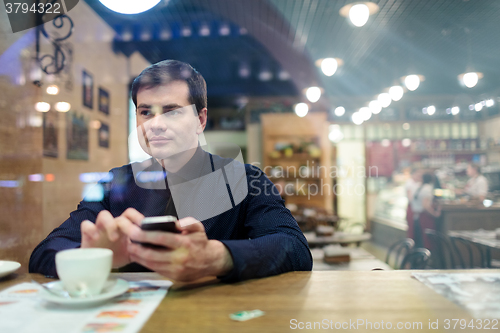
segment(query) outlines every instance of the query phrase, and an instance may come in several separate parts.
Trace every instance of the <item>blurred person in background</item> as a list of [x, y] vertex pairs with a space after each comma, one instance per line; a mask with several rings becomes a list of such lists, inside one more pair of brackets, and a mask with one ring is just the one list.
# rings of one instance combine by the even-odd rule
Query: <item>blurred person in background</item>
[[412, 206], [411, 204], [415, 193], [421, 185], [422, 179], [422, 170], [412, 168], [410, 172], [410, 178], [406, 182], [404, 187], [408, 200], [407, 213], [406, 218], [408, 226], [407, 237], [414, 239], [414, 224]]
[[458, 190], [456, 194], [462, 194], [470, 196], [472, 200], [477, 200], [481, 202], [485, 199], [488, 191], [488, 182], [486, 178], [482, 175], [480, 171], [480, 167], [476, 164], [470, 163], [467, 168], [467, 176], [470, 177], [465, 186], [463, 190]]
[[434, 187], [433, 185], [435, 181], [433, 175], [429, 173], [425, 173], [422, 177], [422, 183], [415, 192], [412, 199], [411, 204], [413, 216], [413, 220], [414, 238], [416, 247], [423, 247], [430, 248], [430, 243], [424, 233], [425, 229], [435, 229], [435, 218], [439, 217], [441, 213], [440, 207], [434, 203]]

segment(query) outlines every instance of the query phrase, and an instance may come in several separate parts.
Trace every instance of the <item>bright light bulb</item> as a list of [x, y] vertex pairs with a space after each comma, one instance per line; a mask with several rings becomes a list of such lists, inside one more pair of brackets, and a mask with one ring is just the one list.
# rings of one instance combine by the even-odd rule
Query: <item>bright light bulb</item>
[[494, 106], [494, 100], [492, 99], [488, 99], [490, 100], [486, 100], [486, 107], [490, 107]]
[[477, 85], [479, 78], [478, 74], [475, 72], [471, 72], [464, 74], [462, 79], [465, 86], [469, 88], [472, 88]]
[[482, 110], [483, 108], [483, 107], [482, 103], [476, 103], [474, 107], [475, 111], [478, 112]]
[[374, 100], [369, 103], [369, 108], [373, 114], [379, 114], [381, 112], [382, 108], [382, 107], [381, 103], [377, 100]]
[[460, 112], [460, 108], [457, 106], [455, 106], [451, 108], [451, 113], [452, 115], [456, 115]]
[[418, 75], [409, 75], [405, 77], [404, 81], [405, 85], [409, 91], [414, 91], [419, 87], [420, 83], [420, 79]]
[[332, 58], [326, 58], [321, 61], [321, 69], [325, 76], [330, 76], [334, 75], [338, 68], [338, 63], [336, 59]]
[[308, 100], [312, 103], [314, 103], [318, 101], [320, 99], [321, 95], [321, 89], [318, 87], [309, 87], [306, 91], [306, 96]]
[[306, 116], [309, 110], [309, 108], [307, 104], [305, 103], [297, 103], [295, 107], [295, 114], [296, 112], [297, 116], [302, 117]]
[[430, 115], [431, 115], [435, 114], [436, 110], [435, 106], [431, 105], [432, 106], [427, 107], [427, 114]]
[[360, 125], [364, 122], [363, 117], [359, 112], [354, 112], [356, 113], [353, 113], [351, 118], [354, 124], [359, 125]]
[[335, 108], [334, 112], [336, 116], [340, 117], [344, 115], [345, 113], [345, 108], [341, 106], [340, 106], [336, 108]]
[[394, 101], [398, 101], [403, 97], [404, 91], [403, 87], [399, 86], [392, 86], [389, 90], [389, 95], [390, 95], [392, 100]]
[[35, 104], [35, 110], [39, 112], [48, 112], [50, 109], [50, 104], [46, 102], [39, 102]]
[[349, 11], [349, 18], [353, 24], [357, 27], [361, 27], [365, 25], [367, 22], [369, 18], [370, 13], [369, 9], [367, 5], [360, 3], [362, 4], [357, 4], [351, 7]]
[[57, 95], [59, 93], [59, 89], [57, 85], [51, 85], [49, 86], [48, 86], [46, 90], [47, 94], [52, 95]]
[[388, 139], [384, 139], [381, 141], [381, 145], [384, 147], [389, 147], [391, 143], [392, 142]]
[[370, 119], [372, 115], [370, 108], [366, 107], [361, 107], [358, 112], [361, 114], [363, 121], [366, 121]]
[[330, 140], [331, 141], [336, 143], [341, 141], [344, 137], [339, 125], [335, 124], [330, 126], [330, 131], [328, 137]]
[[162, 0], [143, 0], [139, 1], [135, 0], [99, 0], [102, 4], [111, 10], [123, 14], [135, 14], [143, 12], [148, 10], [152, 8], [158, 4]]
[[402, 140], [402, 146], [405, 147], [409, 147], [411, 144], [411, 139], [407, 138], [406, 138]]
[[387, 93], [382, 93], [378, 95], [378, 100], [383, 108], [388, 107], [391, 103], [392, 100], [390, 95]]
[[64, 102], [59, 102], [55, 104], [55, 109], [60, 112], [68, 112], [71, 108], [71, 107], [70, 103]]

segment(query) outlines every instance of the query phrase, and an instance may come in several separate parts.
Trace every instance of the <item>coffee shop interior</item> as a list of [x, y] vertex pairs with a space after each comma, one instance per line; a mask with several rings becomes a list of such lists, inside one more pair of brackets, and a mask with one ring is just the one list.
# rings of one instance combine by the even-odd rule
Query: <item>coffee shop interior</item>
[[358, 271], [414, 269], [494, 269], [500, 262], [500, 19], [500, 2], [493, 0], [374, 0], [366, 3], [347, 0], [162, 0], [146, 12], [128, 15], [123, 8], [106, 7], [99, 0], [80, 0], [62, 17], [37, 27], [13, 32], [6, 10], [0, 10], [0, 259], [20, 262], [18, 273], [27, 273], [31, 252], [52, 230], [64, 222], [82, 199], [100, 201], [103, 191], [98, 182], [106, 178], [110, 169], [148, 158], [137, 142], [135, 107], [130, 97], [131, 82], [147, 66], [169, 58], [189, 63], [206, 78], [208, 90], [208, 122], [204, 134], [210, 152], [220, 155], [231, 154], [231, 146], [237, 146], [245, 163], [256, 165], [266, 173], [307, 238], [313, 259], [313, 271]]
[[[135, 125], [135, 109], [128, 96], [131, 81], [148, 65], [169, 58], [191, 63], [207, 80], [209, 114], [205, 137], [214, 153], [224, 155], [225, 143], [238, 145], [245, 162], [260, 167], [270, 177], [309, 240], [314, 255], [331, 254], [333, 265], [319, 259], [317, 269], [348, 269], [357, 255], [351, 247], [360, 247], [364, 256], [384, 262], [389, 248], [398, 241], [416, 249], [413, 221], [406, 221], [413, 199], [407, 191], [411, 184], [415, 193], [425, 172], [437, 179], [433, 187], [434, 207], [440, 206], [440, 215], [419, 231], [426, 243], [416, 244], [430, 251], [425, 267], [444, 268], [488, 267], [496, 256], [494, 248], [471, 241], [476, 235], [494, 241], [494, 230], [500, 227], [500, 111], [500, 44], [497, 36], [499, 5], [494, 1], [378, 1], [356, 10], [349, 1], [251, 1], [238, 4], [227, 1], [162, 1], [149, 11], [134, 15], [121, 14], [102, 5], [99, 1], [82, 1], [63, 18], [61, 26], [45, 24], [47, 35], [34, 28], [12, 33], [6, 13], [2, 13], [1, 66], [1, 141], [0, 190], [1, 196], [0, 257], [22, 262], [24, 270], [34, 247], [53, 229], [62, 223], [82, 198], [100, 198], [98, 183], [111, 168], [146, 158], [132, 135]], [[487, 179], [489, 191], [479, 199], [466, 193], [469, 164]], [[400, 268], [400, 262], [378, 263], [382, 267]], [[375, 268], [377, 261], [371, 260], [361, 269]], [[448, 243], [446, 249], [432, 241]], [[430, 236], [425, 233], [426, 226], [434, 232]]]

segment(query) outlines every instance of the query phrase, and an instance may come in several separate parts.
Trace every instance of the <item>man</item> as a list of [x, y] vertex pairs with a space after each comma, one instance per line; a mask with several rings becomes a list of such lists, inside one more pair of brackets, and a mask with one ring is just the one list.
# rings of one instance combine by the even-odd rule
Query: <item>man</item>
[[[199, 139], [206, 125], [207, 117], [206, 84], [202, 76], [189, 65], [178, 61], [166, 60], [148, 67], [135, 79], [132, 88], [132, 97], [137, 109], [138, 134], [141, 147], [154, 158], [142, 164], [135, 163], [111, 170], [112, 180], [103, 183], [105, 194], [100, 202], [82, 202], [66, 221], [35, 248], [30, 259], [30, 271], [56, 276], [54, 257], [58, 251], [71, 248], [105, 247], [114, 250], [113, 267], [126, 271], [152, 270], [174, 280], [188, 281], [207, 276], [217, 276], [226, 282], [273, 275], [295, 270], [312, 270], [312, 259], [307, 243], [300, 229], [269, 180], [258, 168], [208, 154], [199, 147]], [[176, 215], [180, 218], [176, 223], [181, 234], [140, 230], [143, 217], [160, 215]], [[167, 178], [144, 187], [138, 179], [141, 172], [151, 172], [164, 171]], [[130, 241], [130, 240], [162, 246], [166, 249], [151, 249]]]
[[488, 182], [486, 178], [480, 173], [480, 169], [478, 165], [472, 163], [468, 165], [466, 172], [470, 178], [467, 182], [463, 192], [468, 195], [474, 200], [478, 200], [481, 202], [485, 199], [488, 192]]

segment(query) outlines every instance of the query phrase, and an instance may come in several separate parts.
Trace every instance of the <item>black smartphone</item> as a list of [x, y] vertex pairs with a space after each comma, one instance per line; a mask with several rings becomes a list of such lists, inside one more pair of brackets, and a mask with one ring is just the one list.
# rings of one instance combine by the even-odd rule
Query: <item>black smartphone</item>
[[[154, 217], [147, 217], [142, 220], [141, 225], [141, 229], [144, 231], [157, 231], [177, 233], [181, 233], [181, 231], [177, 229], [175, 222], [178, 219], [174, 216], [158, 216]], [[137, 242], [133, 241], [135, 243], [141, 244], [143, 246], [155, 249], [165, 249], [165, 247], [153, 244]]]
[[142, 220], [141, 225], [141, 229], [145, 231], [160, 231], [178, 233], [182, 232], [176, 228], [175, 222], [178, 219], [174, 216], [158, 216], [156, 217], [147, 217]]

